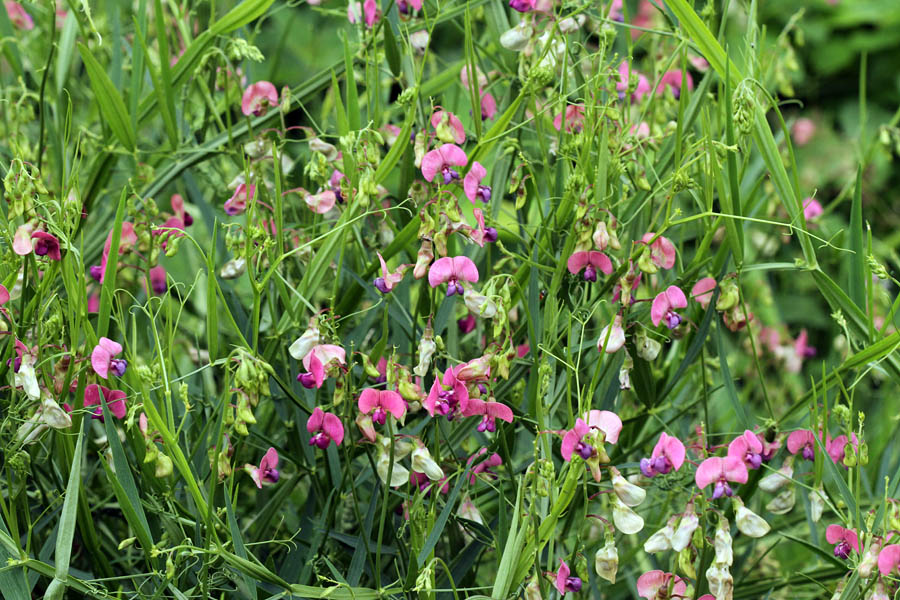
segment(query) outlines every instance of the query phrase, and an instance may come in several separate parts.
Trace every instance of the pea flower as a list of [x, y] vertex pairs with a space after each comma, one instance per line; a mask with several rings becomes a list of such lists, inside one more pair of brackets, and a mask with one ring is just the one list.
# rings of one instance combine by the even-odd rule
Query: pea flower
[[150, 287], [156, 295], [161, 295], [165, 294], [168, 288], [166, 271], [164, 267], [160, 265], [158, 265], [150, 269], [149, 273]]
[[[660, 268], [668, 270], [674, 266], [676, 257], [676, 250], [673, 243], [668, 239], [662, 236], [656, 237], [656, 233], [648, 232], [641, 239], [641, 243], [649, 246], [649, 251], [642, 254], [639, 260], [639, 264], [642, 271], [650, 274], [654, 273]], [[655, 240], [651, 242], [655, 236]]]
[[576, 576], [571, 576], [571, 570], [565, 561], [560, 558], [560, 565], [555, 577], [555, 587], [563, 597], [568, 592], [572, 592], [576, 593], [580, 591], [583, 584], [581, 579]]
[[820, 202], [814, 198], [808, 197], [803, 202], [803, 206], [804, 216], [807, 221], [815, 220], [823, 214], [824, 210]]
[[791, 133], [794, 143], [798, 146], [804, 146], [809, 142], [815, 133], [816, 129], [815, 122], [808, 118], [801, 117], [794, 122], [791, 128]]
[[712, 498], [717, 499], [723, 496], [730, 497], [734, 494], [727, 482], [746, 483], [748, 479], [748, 471], [742, 460], [731, 456], [724, 457], [712, 457], [705, 460], [699, 466], [695, 475], [695, 481], [697, 486], [702, 489], [711, 484], [715, 484]]
[[405, 440], [396, 440], [393, 445], [393, 468], [391, 469], [391, 462], [392, 458], [391, 449], [391, 442], [390, 438], [382, 436], [378, 436], [376, 443], [378, 450], [378, 458], [376, 462], [376, 471], [383, 483], [387, 483], [388, 471], [391, 471], [390, 487], [398, 487], [407, 483], [410, 479], [410, 472], [398, 462], [408, 455], [413, 450], [413, 445], [409, 442]]
[[358, 407], [361, 413], [368, 415], [371, 414], [372, 421], [380, 425], [384, 425], [386, 421], [387, 413], [389, 413], [397, 419], [402, 419], [406, 412], [406, 403], [398, 392], [389, 390], [378, 390], [367, 388], [362, 391], [358, 400]]
[[655, 92], [657, 96], [661, 96], [665, 94], [666, 89], [670, 90], [676, 99], [680, 97], [682, 86], [685, 84], [688, 90], [693, 90], [694, 84], [690, 73], [679, 70], [670, 70], [663, 74], [657, 87]]
[[380, 18], [380, 11], [377, 6], [375, 0], [365, 0], [360, 7], [360, 2], [352, 2], [348, 5], [347, 14], [349, 23], [356, 24], [363, 17], [367, 27], [371, 28], [376, 21]]
[[646, 491], [642, 488], [629, 482], [616, 467], [611, 467], [612, 479], [613, 490], [616, 495], [626, 506], [632, 507], [640, 505], [644, 500], [646, 496]]
[[289, 354], [296, 360], [302, 360], [315, 346], [319, 344], [321, 340], [320, 333], [315, 323], [315, 321], [311, 320], [308, 327], [304, 333], [292, 343], [288, 350]]
[[595, 480], [599, 482], [601, 478], [599, 467], [600, 463], [609, 463], [609, 458], [603, 445], [607, 442], [615, 445], [622, 427], [622, 422], [616, 414], [608, 411], [591, 410], [581, 418], [576, 419], [575, 426], [566, 432], [562, 440], [561, 453], [565, 460], [570, 461], [575, 453], [588, 463]]
[[[138, 238], [132, 223], [126, 221], [122, 223], [119, 248], [119, 256], [131, 251], [138, 242]], [[105, 244], [100, 265], [94, 265], [90, 267], [90, 274], [93, 279], [100, 283], [104, 282], [109, 253], [111, 252], [113, 232], [109, 231]]]
[[667, 573], [660, 570], [654, 570], [643, 573], [637, 580], [637, 587], [638, 595], [647, 600], [665, 600], [671, 598], [675, 598], [684, 597], [686, 592], [686, 584], [681, 578], [671, 573]]
[[34, 442], [41, 433], [48, 428], [65, 429], [71, 426], [71, 416], [50, 396], [45, 392], [41, 395], [41, 402], [31, 417], [20, 425], [15, 435], [15, 440], [20, 444], [24, 445]]
[[[473, 467], [471, 471], [470, 484], [474, 486], [477, 475], [484, 474], [492, 478], [496, 478], [496, 474], [491, 469], [494, 467], [500, 466], [503, 462], [499, 454], [493, 453], [486, 459]], [[477, 458], [487, 452], [487, 448], [482, 448], [474, 455], [468, 459], [467, 464], [471, 463]]]
[[613, 323], [604, 327], [601, 331], [597, 344], [597, 348], [600, 352], [604, 351], [610, 355], [620, 350], [625, 344], [625, 333], [623, 328], [621, 315], [617, 314], [614, 318]]
[[278, 105], [278, 93], [274, 85], [267, 81], [259, 81], [248, 86], [243, 93], [241, 106], [242, 112], [245, 116], [263, 116], [268, 110], [269, 106], [274, 106]]
[[307, 193], [303, 195], [304, 201], [310, 210], [317, 214], [326, 214], [333, 208], [337, 200], [337, 196], [335, 192], [331, 190], [325, 190], [315, 194], [311, 194]]
[[513, 415], [512, 411], [509, 407], [502, 403], [494, 401], [486, 401], [476, 398], [469, 398], [462, 412], [464, 417], [475, 416], [482, 416], [482, 420], [477, 427], [477, 431], [482, 432], [488, 431], [492, 432], [496, 431], [495, 419], [498, 418], [509, 423], [513, 422]]
[[576, 274], [584, 270], [583, 276], [586, 281], [597, 282], [597, 269], [608, 275], [612, 274], [613, 268], [611, 261], [604, 253], [596, 251], [574, 252], [569, 258], [567, 262], [567, 267], [570, 273]]
[[738, 530], [742, 533], [751, 537], [758, 538], [764, 536], [770, 529], [769, 524], [761, 517], [746, 507], [740, 498], [736, 497], [732, 499], [735, 506], [735, 520]]
[[31, 233], [31, 237], [33, 241], [33, 251], [36, 256], [45, 256], [49, 259], [57, 261], [61, 260], [60, 246], [57, 238], [51, 234], [40, 230]]
[[571, 104], [566, 107], [564, 113], [557, 114], [553, 122], [553, 127], [559, 132], [563, 124], [563, 120], [565, 117], [565, 123], [566, 131], [572, 133], [576, 133], [581, 131], [583, 127], [585, 110], [584, 106], [580, 104]]
[[311, 436], [309, 445], [314, 445], [323, 450], [327, 448], [332, 441], [339, 447], [344, 437], [344, 427], [339, 417], [331, 413], [325, 412], [319, 407], [315, 407], [307, 422], [307, 430]]
[[454, 257], [446, 257], [439, 259], [432, 264], [428, 273], [429, 285], [433, 288], [443, 283], [448, 283], [447, 297], [457, 294], [463, 295], [465, 290], [460, 282], [462, 280], [473, 283], [479, 281], [479, 274], [477, 268], [472, 260], [464, 255]]
[[436, 175], [441, 174], [444, 184], [448, 184], [455, 180], [459, 180], [461, 175], [452, 167], [456, 166], [460, 167], [464, 166], [468, 163], [468, 159], [464, 151], [458, 146], [454, 144], [443, 144], [443, 145], [426, 153], [423, 158], [421, 168], [424, 178], [429, 182], [433, 181]]
[[411, 8], [417, 11], [421, 10], [422, 6], [422, 0], [398, 0], [397, 4], [400, 14], [407, 15], [411, 12], [410, 9]]
[[34, 23], [32, 18], [25, 10], [20, 3], [12, 0], [6, 0], [4, 3], [7, 14], [10, 21], [16, 28], [28, 31], [32, 30], [34, 27]]
[[529, 12], [535, 9], [535, 0], [509, 0], [509, 6], [518, 12], [523, 13]]
[[435, 130], [438, 139], [445, 143], [456, 144], [461, 144], [465, 143], [466, 137], [462, 123], [456, 115], [451, 112], [442, 110], [437, 110], [432, 115], [430, 121], [431, 125]]
[[855, 530], [846, 528], [836, 524], [831, 524], [826, 529], [826, 539], [829, 544], [835, 545], [834, 552], [835, 557], [843, 559], [847, 559], [850, 555], [851, 550], [859, 552], [858, 536]]
[[[623, 61], [618, 68], [618, 80], [616, 83], [616, 89], [620, 100], [624, 100], [628, 91], [631, 87], [631, 79], [632, 71], [627, 61]], [[632, 95], [632, 100], [636, 102], [640, 102], [644, 96], [651, 92], [651, 86], [646, 76], [634, 70], [637, 78], [637, 83]]]
[[127, 361], [124, 359], [116, 359], [115, 356], [121, 353], [123, 349], [121, 345], [116, 342], [105, 337], [101, 337], [98, 344], [95, 346], [91, 355], [91, 362], [93, 369], [97, 375], [104, 379], [108, 378], [110, 371], [115, 375], [119, 377], [123, 376], [127, 368]]
[[878, 554], [878, 567], [881, 574], [886, 577], [896, 570], [897, 570], [900, 565], [900, 545], [894, 544], [885, 546]]
[[486, 204], [490, 201], [492, 192], [492, 187], [480, 184], [488, 172], [479, 162], [474, 161], [471, 168], [464, 178], [463, 182], [463, 186], [466, 197], [474, 204], [477, 198]]
[[273, 484], [279, 482], [280, 474], [277, 468], [279, 457], [275, 448], [270, 447], [262, 458], [258, 467], [249, 464], [245, 465], [245, 470], [251, 477], [258, 488], [262, 490], [263, 484]]
[[243, 213], [246, 208], [247, 202], [253, 199], [255, 192], [255, 185], [251, 184], [241, 183], [237, 185], [232, 197], [225, 202], [224, 207], [226, 214], [233, 216]]
[[599, 576], [615, 585], [618, 563], [618, 555], [614, 540], [611, 535], [608, 535], [605, 545], [596, 552], [595, 557], [595, 571]]
[[675, 533], [675, 524], [677, 521], [677, 517], [673, 516], [668, 521], [665, 526], [651, 535], [644, 543], [643, 548], [646, 553], [655, 553], [664, 552], [672, 549], [672, 538]]
[[127, 395], [126, 392], [119, 390], [113, 390], [97, 384], [91, 384], [85, 387], [83, 406], [86, 408], [92, 406], [97, 406], [92, 415], [93, 418], [103, 420], [103, 411], [102, 407], [101, 394], [106, 401], [110, 411], [117, 419], [123, 419], [127, 414], [125, 399]]
[[411, 455], [411, 465], [414, 472], [423, 473], [432, 481], [439, 481], [446, 476], [440, 466], [435, 462], [426, 446], [416, 439], [416, 444]]
[[36, 364], [38, 356], [38, 350], [36, 345], [30, 349], [23, 343], [17, 339], [15, 342], [15, 347], [16, 357], [13, 362], [14, 382], [14, 387], [21, 387], [27, 396], [33, 400], [37, 400], [41, 397], [41, 392], [34, 366]]
[[327, 375], [335, 375], [339, 367], [346, 365], [346, 357], [345, 350], [339, 346], [327, 344], [317, 344], [303, 357], [302, 362], [307, 372], [298, 374], [297, 379], [307, 390], [313, 387], [321, 388]]
[[[780, 469], [772, 472], [762, 478], [759, 483], [760, 489], [769, 493], [776, 493], [786, 486], [791, 484], [793, 473], [793, 467], [792, 465], [793, 457], [788, 457], [784, 462]], [[814, 522], [818, 520], [815, 516], [815, 500], [816, 496], [815, 491], [810, 493], [810, 500]]]
[[495, 116], [498, 110], [496, 100], [491, 93], [480, 90], [481, 96], [481, 101], [480, 105], [481, 109], [481, 117], [482, 121], [489, 120]]
[[748, 469], [755, 470], [759, 468], [763, 461], [762, 455], [763, 447], [757, 435], [748, 429], [743, 434], [732, 441], [728, 447], [728, 456], [740, 459]]
[[654, 298], [651, 309], [651, 322], [657, 327], [664, 319], [668, 329], [675, 329], [682, 322], [682, 318], [674, 309], [687, 307], [687, 300], [682, 290], [678, 287], [673, 285], [669, 287]]
[[686, 457], [686, 450], [684, 445], [676, 436], [670, 436], [664, 432], [662, 432], [658, 441], [654, 447], [650, 458], [641, 459], [640, 464], [640, 468], [643, 475], [647, 477], [653, 477], [658, 474], [667, 474], [673, 470], [678, 471], [684, 462]]
[[692, 287], [690, 297], [701, 305], [705, 310], [712, 299], [714, 290], [717, 284], [716, 280], [711, 277], [706, 277], [701, 279]]
[[381, 254], [376, 252], [380, 262], [382, 275], [374, 280], [374, 285], [383, 295], [391, 292], [395, 286], [401, 282], [405, 271], [409, 265], [401, 265], [398, 269], [393, 272], [389, 271], [385, 261]]
[[435, 414], [446, 416], [448, 420], [453, 420], [457, 413], [464, 409], [469, 400], [469, 394], [465, 383], [456, 376], [463, 365], [459, 365], [454, 368], [447, 368], [440, 380], [436, 378], [428, 395], [422, 403], [432, 418]]

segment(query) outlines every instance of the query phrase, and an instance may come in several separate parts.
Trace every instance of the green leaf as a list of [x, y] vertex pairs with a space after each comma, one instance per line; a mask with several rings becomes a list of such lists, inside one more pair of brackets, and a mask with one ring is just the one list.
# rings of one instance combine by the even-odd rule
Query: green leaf
[[[116, 287], [116, 280], [121, 237], [126, 205], [127, 189], [123, 189], [119, 201], [116, 212], [115, 221], [113, 226], [111, 244], [101, 289], [97, 337], [105, 337], [109, 330], [109, 320]], [[96, 340], [91, 340], [92, 345]]]
[[862, 312], [866, 312], [866, 279], [865, 275], [866, 265], [866, 259], [864, 245], [864, 237], [861, 200], [862, 176], [862, 167], [860, 166], [857, 171], [855, 190], [852, 202], [849, 229], [849, 249], [854, 253], [848, 257], [849, 265], [849, 284], [847, 288], [850, 298]]
[[108, 123], [114, 134], [126, 149], [134, 152], [136, 145], [135, 135], [123, 100], [104, 69], [85, 45], [79, 42], [78, 49], [87, 71], [94, 94], [94, 100], [98, 103], [102, 120]]
[[64, 85], [69, 73], [74, 55], [75, 45], [77, 34], [77, 22], [76, 17], [72, 14], [68, 14], [64, 23], [58, 44], [59, 49], [56, 59], [55, 84], [56, 84], [57, 97], [61, 98]]
[[360, 128], [360, 114], [358, 92], [353, 67], [353, 60], [349, 45], [348, 39], [344, 37], [343, 43], [344, 50], [345, 72], [346, 105], [347, 117], [350, 129], [357, 132]]
[[437, 543], [445, 527], [450, 515], [454, 508], [463, 484], [468, 479], [470, 470], [468, 466], [459, 475], [456, 483], [451, 491], [441, 512], [435, 521], [434, 525], [417, 557], [417, 561], [419, 566], [423, 565]]
[[55, 564], [54, 576], [44, 595], [44, 600], [60, 600], [65, 592], [77, 517], [77, 509], [81, 478], [82, 446], [84, 435], [83, 425], [79, 432], [75, 448], [58, 528], [54, 558]]
[[399, 78], [402, 72], [401, 67], [401, 61], [397, 43], [393, 30], [393, 26], [389, 19], [384, 19], [382, 28], [385, 48], [385, 54], [390, 70], [394, 76]]
[[752, 428], [752, 424], [748, 418], [739, 398], [730, 371], [727, 360], [727, 352], [723, 343], [723, 337], [721, 333], [721, 322], [716, 325], [716, 337], [720, 367], [721, 373], [727, 396], [733, 408], [738, 421], [742, 429], [747, 430]]

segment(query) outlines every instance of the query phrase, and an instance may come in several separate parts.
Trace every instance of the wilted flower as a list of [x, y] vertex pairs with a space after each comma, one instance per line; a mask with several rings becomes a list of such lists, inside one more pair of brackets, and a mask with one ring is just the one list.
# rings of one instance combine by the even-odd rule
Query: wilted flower
[[646, 496], [646, 491], [642, 488], [627, 481], [622, 475], [616, 467], [609, 467], [612, 474], [611, 480], [613, 487], [613, 491], [625, 505], [632, 507], [640, 505], [644, 500]]
[[608, 536], [607, 540], [604, 546], [597, 551], [595, 555], [595, 570], [597, 575], [615, 585], [618, 563], [618, 553], [612, 536]]
[[644, 523], [643, 519], [629, 507], [624, 504], [617, 496], [613, 496], [612, 504], [613, 522], [618, 530], [628, 535], [638, 533], [643, 529]]
[[770, 531], [770, 525], [761, 517], [746, 507], [740, 498], [736, 497], [732, 499], [735, 505], [735, 519], [738, 530], [750, 537], [758, 538], [763, 536]]

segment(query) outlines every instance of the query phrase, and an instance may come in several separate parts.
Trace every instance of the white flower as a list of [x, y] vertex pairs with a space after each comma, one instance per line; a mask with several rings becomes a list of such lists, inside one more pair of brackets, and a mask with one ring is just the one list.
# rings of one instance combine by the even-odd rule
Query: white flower
[[615, 467], [611, 467], [613, 489], [616, 495], [626, 506], [633, 507], [640, 505], [644, 500], [647, 495], [645, 490], [627, 481]]
[[622, 348], [625, 344], [625, 333], [622, 324], [621, 315], [615, 315], [612, 325], [608, 325], [601, 330], [598, 340], [598, 351], [604, 351], [608, 354], [613, 354]]
[[661, 343], [651, 338], [642, 331], [636, 336], [636, 348], [638, 356], [649, 362], [651, 362], [657, 358], [661, 350]]
[[778, 471], [773, 471], [761, 479], [759, 483], [759, 488], [770, 493], [775, 493], [785, 486], [791, 483], [791, 479], [793, 475], [793, 468], [791, 462], [787, 460]]
[[730, 566], [733, 561], [732, 538], [730, 534], [728, 521], [724, 517], [720, 517], [719, 524], [716, 532], [714, 541], [715, 557], [715, 561], [720, 564]]
[[220, 277], [227, 280], [235, 279], [241, 276], [246, 271], [246, 260], [242, 257], [238, 257], [227, 262], [223, 265], [220, 271]]
[[464, 293], [464, 301], [468, 309], [482, 317], [487, 318], [493, 318], [498, 312], [496, 304], [493, 300], [485, 296], [479, 294], [471, 289], [467, 289]]
[[758, 538], [763, 536], [770, 531], [770, 525], [761, 517], [752, 511], [746, 508], [740, 499], [736, 498], [734, 500], [736, 507], [736, 524], [739, 531], [751, 537]]
[[694, 531], [699, 527], [699, 519], [693, 511], [693, 506], [689, 505], [687, 512], [682, 516], [678, 526], [675, 531], [671, 539], [672, 549], [679, 553], [690, 544]]
[[62, 409], [54, 399], [45, 393], [43, 397], [40, 409], [42, 422], [50, 427], [57, 429], [66, 429], [72, 425], [71, 417], [66, 411]]
[[823, 513], [825, 502], [825, 498], [821, 487], [820, 487], [813, 490], [809, 495], [811, 518], [814, 523], [818, 522], [820, 520]]
[[444, 473], [437, 463], [435, 462], [427, 448], [423, 444], [418, 443], [412, 453], [412, 467], [415, 472], [423, 473], [432, 481], [438, 481], [444, 477]]
[[423, 29], [410, 34], [409, 38], [410, 44], [416, 52], [423, 54], [429, 43], [429, 36], [428, 31]]
[[675, 532], [673, 525], [674, 517], [661, 529], [656, 532], [647, 539], [643, 546], [644, 551], [648, 553], [653, 553], [666, 551], [672, 549], [671, 539]]
[[643, 519], [636, 513], [627, 506], [615, 495], [612, 505], [614, 523], [617, 529], [623, 533], [628, 534], [635, 534], [639, 532], [643, 529], [644, 523]]
[[618, 555], [616, 547], [612, 539], [608, 539], [606, 543], [595, 555], [595, 568], [597, 575], [615, 585], [618, 562]]
[[784, 490], [766, 505], [766, 509], [770, 512], [781, 515], [789, 512], [793, 509], [795, 502], [795, 490], [793, 486]]
[[310, 324], [309, 328], [296, 340], [289, 346], [289, 354], [298, 361], [303, 359], [311, 351], [313, 347], [319, 344], [321, 340], [319, 331], [314, 324]]
[[713, 563], [706, 571], [706, 575], [710, 590], [717, 600], [731, 600], [733, 589], [733, 579], [727, 566], [718, 565], [717, 563]]
[[41, 394], [40, 389], [36, 375], [34, 365], [36, 358], [32, 355], [28, 353], [23, 353], [19, 369], [14, 375], [14, 385], [17, 387], [22, 387], [27, 396], [34, 400], [40, 399]]
[[523, 21], [516, 26], [503, 33], [500, 38], [500, 44], [506, 49], [518, 52], [524, 50], [527, 46], [533, 35], [533, 30], [527, 22]]

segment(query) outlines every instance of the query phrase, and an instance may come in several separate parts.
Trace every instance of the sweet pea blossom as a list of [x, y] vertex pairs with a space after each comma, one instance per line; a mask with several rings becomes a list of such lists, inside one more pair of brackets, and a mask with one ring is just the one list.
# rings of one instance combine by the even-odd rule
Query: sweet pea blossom
[[695, 481], [697, 486], [702, 489], [711, 484], [715, 484], [712, 499], [718, 499], [724, 495], [730, 497], [734, 494], [727, 482], [746, 483], [748, 479], [748, 472], [743, 460], [734, 457], [728, 456], [724, 458], [718, 457], [712, 457], [703, 461], [698, 468], [695, 475]]
[[481, 200], [485, 204], [489, 202], [491, 198], [492, 188], [481, 184], [481, 182], [487, 174], [486, 170], [479, 162], [475, 161], [463, 180], [463, 186], [466, 197], [474, 204], [476, 199]]
[[643, 573], [637, 580], [637, 587], [638, 595], [647, 600], [665, 600], [671, 598], [680, 598], [685, 596], [687, 586], [681, 578], [671, 573], [667, 573], [660, 570], [654, 570]]
[[[632, 71], [627, 61], [623, 61], [618, 68], [618, 80], [616, 83], [616, 89], [620, 100], [624, 100], [627, 92], [630, 87], [630, 80]], [[651, 87], [649, 81], [644, 75], [634, 71], [638, 79], [637, 85], [632, 95], [632, 99], [636, 102], [640, 102], [644, 96], [651, 92]]]
[[613, 354], [622, 348], [625, 344], [625, 333], [623, 328], [621, 315], [617, 314], [614, 318], [613, 323], [604, 327], [600, 333], [597, 344], [598, 351], [604, 351], [609, 354]]
[[383, 295], [391, 292], [395, 286], [399, 284], [402, 280], [404, 272], [409, 265], [402, 265], [394, 272], [389, 271], [385, 261], [381, 254], [376, 252], [380, 262], [382, 275], [374, 280], [373, 284]]
[[445, 144], [426, 153], [422, 159], [421, 168], [424, 178], [429, 182], [433, 181], [436, 175], [441, 174], [444, 184], [448, 184], [460, 178], [459, 173], [451, 167], [459, 167], [466, 166], [468, 159], [464, 151], [458, 146], [454, 144]]
[[676, 436], [670, 436], [664, 432], [662, 432], [658, 441], [654, 447], [650, 458], [643, 458], [640, 462], [640, 469], [643, 475], [647, 477], [652, 477], [658, 474], [667, 474], [672, 471], [678, 471], [684, 462], [686, 457], [686, 450], [684, 445]]
[[803, 202], [803, 206], [804, 216], [807, 221], [811, 221], [816, 219], [823, 214], [824, 210], [820, 202], [814, 198], [808, 197]]
[[479, 280], [479, 274], [477, 268], [472, 260], [464, 255], [454, 257], [446, 257], [439, 259], [432, 264], [428, 273], [429, 285], [433, 288], [443, 283], [448, 283], [447, 297], [457, 294], [463, 295], [465, 291], [459, 280], [475, 283]]
[[465, 143], [466, 137], [462, 123], [456, 115], [451, 112], [442, 110], [437, 110], [432, 115], [430, 121], [431, 126], [435, 129], [437, 138], [445, 143], [454, 144], [461, 144]]
[[682, 77], [682, 71], [678, 70], [670, 70], [663, 74], [657, 87], [655, 92], [657, 96], [661, 96], [665, 94], [666, 88], [670, 89], [673, 95], [676, 99], [680, 97], [680, 93], [683, 85], [686, 85], [688, 90], [693, 90], [694, 85], [691, 75], [687, 72], [683, 73], [684, 80]]
[[28, 31], [32, 30], [34, 27], [34, 23], [32, 18], [25, 10], [20, 3], [12, 0], [6, 0], [4, 3], [7, 14], [10, 21], [16, 28]]
[[123, 376], [127, 367], [127, 361], [124, 359], [116, 359], [115, 356], [121, 353], [123, 349], [121, 345], [114, 341], [105, 337], [101, 337], [98, 343], [94, 348], [91, 355], [91, 362], [93, 369], [97, 375], [104, 379], [108, 378], [110, 371], [115, 375], [119, 377]]
[[333, 190], [325, 190], [315, 194], [311, 194], [307, 193], [303, 195], [304, 201], [310, 210], [317, 214], [325, 214], [332, 210], [337, 200], [337, 196]]
[[372, 421], [380, 425], [385, 425], [387, 414], [390, 413], [396, 419], [402, 419], [406, 412], [406, 403], [398, 392], [390, 390], [378, 390], [367, 388], [362, 391], [358, 400], [358, 407], [361, 413], [368, 415], [371, 414]]
[[32, 233], [31, 237], [33, 241], [33, 251], [36, 256], [46, 256], [48, 259], [57, 261], [61, 260], [60, 245], [58, 239], [50, 233], [39, 230]]
[[583, 276], [586, 281], [597, 282], [597, 269], [608, 275], [612, 274], [613, 270], [612, 264], [608, 256], [601, 252], [595, 251], [574, 252], [569, 258], [567, 262], [567, 267], [570, 273], [576, 274], [584, 270]]
[[748, 469], [754, 470], [759, 468], [763, 461], [762, 453], [763, 451], [763, 446], [756, 434], [749, 430], [745, 430], [743, 434], [732, 441], [728, 447], [728, 456], [737, 458], [743, 462]]
[[158, 265], [150, 269], [149, 273], [150, 287], [156, 295], [161, 295], [165, 294], [168, 288], [166, 271], [164, 267], [160, 265]]
[[410, 9], [411, 8], [416, 11], [422, 10], [422, 0], [398, 0], [397, 5], [399, 12], [403, 15], [407, 15], [411, 12]]
[[687, 307], [687, 300], [682, 290], [676, 286], [669, 286], [667, 289], [656, 296], [653, 301], [651, 309], [651, 322], [657, 327], [664, 319], [668, 329], [675, 329], [681, 323], [682, 318], [674, 309]]
[[[641, 269], [649, 273], [655, 272], [654, 267], [668, 270], [674, 266], [676, 257], [676, 250], [674, 244], [666, 237], [660, 236], [651, 242], [656, 235], [653, 231], [644, 234], [641, 239], [641, 243], [649, 245], [649, 254], [642, 255], [641, 260]], [[649, 259], [650, 264], [648, 266], [645, 256]]]
[[232, 216], [240, 214], [246, 209], [247, 202], [253, 199], [255, 192], [255, 185], [252, 184], [240, 183], [236, 188], [231, 198], [226, 201], [224, 205], [224, 209], [227, 214]]
[[441, 379], [436, 378], [428, 395], [422, 403], [431, 417], [437, 414], [445, 416], [452, 421], [457, 413], [464, 410], [469, 400], [469, 394], [465, 383], [457, 377], [457, 373], [463, 365], [452, 368], [447, 368]]
[[826, 529], [826, 539], [829, 544], [835, 545], [834, 552], [835, 557], [843, 559], [847, 559], [850, 555], [851, 549], [855, 552], [859, 553], [859, 546], [857, 534], [855, 530], [846, 528], [836, 524], [831, 524]]
[[253, 465], [245, 464], [245, 470], [251, 477], [258, 488], [262, 490], [263, 484], [273, 484], [279, 482], [280, 474], [277, 468], [279, 457], [275, 448], [270, 447], [262, 458], [258, 467]]
[[893, 572], [897, 570], [900, 565], [900, 545], [895, 544], [886, 546], [879, 552], [877, 564], [880, 572], [883, 576], [887, 577]]
[[[138, 239], [132, 223], [127, 221], [122, 223], [119, 247], [119, 256], [131, 251], [138, 242]], [[105, 244], [100, 266], [94, 265], [90, 267], [90, 274], [93, 279], [100, 283], [104, 282], [109, 253], [111, 252], [113, 232], [112, 229], [108, 234]]]
[[581, 579], [576, 576], [571, 576], [571, 572], [570, 568], [564, 560], [559, 559], [560, 565], [556, 575], [554, 585], [561, 595], [564, 595], [568, 592], [578, 593], [581, 589], [583, 584]]
[[307, 430], [311, 436], [309, 441], [309, 445], [314, 445], [323, 450], [333, 441], [337, 447], [340, 445], [344, 436], [344, 427], [339, 417], [331, 413], [325, 412], [319, 407], [315, 407], [307, 422]]
[[816, 129], [815, 121], [805, 117], [801, 117], [794, 122], [791, 128], [791, 135], [795, 144], [798, 146], [804, 146], [809, 142], [815, 133]]
[[367, 27], [371, 28], [376, 21], [380, 18], [380, 11], [375, 0], [365, 0], [361, 6], [359, 2], [352, 2], [348, 5], [347, 14], [349, 22], [353, 24], [357, 23], [363, 17]]
[[127, 395], [126, 392], [119, 390], [113, 390], [97, 384], [91, 384], [85, 387], [83, 406], [86, 408], [92, 406], [97, 406], [92, 415], [93, 418], [103, 420], [103, 411], [102, 407], [101, 394], [106, 401], [110, 411], [117, 419], [123, 419], [127, 414], [125, 399]]
[[699, 280], [691, 289], [690, 297], [701, 305], [702, 308], [706, 309], [713, 298], [713, 294], [717, 284], [716, 280], [711, 277], [706, 277]]
[[[787, 448], [792, 455], [801, 454], [803, 458], [810, 461], [814, 460], [814, 454], [815, 438], [812, 431], [808, 430], [798, 430], [793, 432], [788, 436], [787, 443]], [[845, 453], [845, 448], [849, 440], [845, 434], [833, 439], [828, 435], [826, 435], [824, 444], [827, 453], [834, 463], [842, 463]], [[858, 440], [855, 434], [852, 434], [852, 442], [855, 448], [858, 444]], [[822, 433], [820, 432], [819, 438], [822, 439]]]
[[509, 6], [518, 12], [523, 13], [529, 12], [535, 9], [535, 0], [509, 0]]
[[569, 104], [566, 108], [564, 113], [557, 114], [553, 121], [553, 125], [556, 130], [560, 131], [563, 121], [564, 116], [566, 131], [570, 133], [576, 133], [581, 131], [583, 127], [585, 115], [585, 109], [583, 105], [577, 104]]
[[334, 373], [337, 366], [346, 365], [346, 354], [344, 349], [339, 346], [327, 344], [320, 344], [315, 346], [303, 357], [302, 362], [307, 372], [298, 375], [297, 380], [306, 388], [321, 388], [329, 371]]
[[278, 105], [278, 94], [277, 90], [273, 84], [267, 81], [259, 81], [248, 86], [243, 93], [241, 105], [242, 113], [247, 116], [261, 116], [265, 114], [270, 106], [274, 106]]
[[483, 121], [492, 119], [496, 114], [498, 110], [496, 100], [490, 92], [485, 92], [482, 90], [480, 91], [481, 97], [480, 107], [481, 109], [481, 118]]
[[588, 463], [595, 480], [599, 482], [601, 478], [599, 467], [600, 463], [609, 463], [609, 458], [604, 448], [605, 443], [615, 444], [622, 429], [622, 421], [616, 414], [609, 411], [591, 410], [581, 418], [577, 418], [574, 427], [566, 432], [563, 438], [561, 448], [561, 454], [566, 461], [570, 461], [575, 453]]
[[492, 432], [496, 431], [495, 419], [498, 418], [510, 424], [513, 420], [513, 412], [509, 407], [502, 403], [494, 401], [484, 401], [478, 398], [469, 398], [462, 412], [464, 417], [475, 416], [482, 416], [482, 420], [477, 427], [477, 431], [482, 432], [488, 431]]

